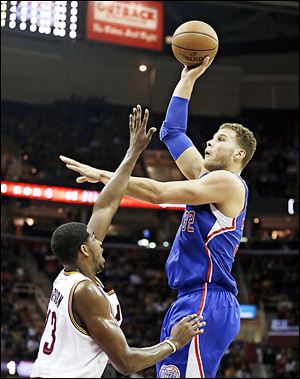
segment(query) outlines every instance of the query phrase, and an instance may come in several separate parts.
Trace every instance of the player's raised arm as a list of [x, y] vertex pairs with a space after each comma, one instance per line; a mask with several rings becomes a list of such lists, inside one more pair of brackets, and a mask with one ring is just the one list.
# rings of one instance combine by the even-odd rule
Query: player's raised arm
[[73, 309], [85, 326], [89, 334], [98, 345], [107, 355], [110, 361], [115, 368], [124, 375], [128, 375], [151, 366], [167, 357], [190, 341], [194, 336], [204, 333], [202, 327], [206, 324], [200, 321], [202, 317], [195, 314], [186, 316], [173, 327], [168, 340], [149, 347], [139, 348], [134, 348], [129, 346], [121, 328], [113, 317], [108, 303], [95, 284], [89, 281], [83, 281], [77, 287], [74, 294], [74, 298]]
[[182, 71], [181, 78], [176, 86], [168, 107], [165, 119], [160, 130], [160, 139], [165, 143], [178, 167], [187, 179], [195, 179], [199, 177], [203, 163], [203, 157], [186, 134], [188, 111], [188, 105], [196, 80], [204, 73], [211, 63], [211, 62], [207, 56], [201, 65], [191, 69], [185, 67]]
[[[147, 133], [146, 128], [149, 114], [148, 110], [146, 110], [142, 121], [142, 110], [139, 104], [137, 108], [133, 108], [133, 114], [130, 114], [129, 118], [130, 140], [130, 144], [125, 156], [119, 167], [112, 176], [109, 182], [98, 197], [94, 206], [91, 218], [90, 219], [88, 225], [89, 230], [93, 231], [97, 239], [101, 241], [104, 239], [111, 224], [111, 221], [119, 206], [119, 204], [125, 192], [130, 175], [132, 172], [136, 162], [141, 153], [147, 146], [150, 141], [152, 136], [156, 129], [152, 127]], [[71, 164], [67, 164], [67, 167], [71, 169], [73, 168]], [[64, 156], [60, 156], [60, 159], [65, 162]]]

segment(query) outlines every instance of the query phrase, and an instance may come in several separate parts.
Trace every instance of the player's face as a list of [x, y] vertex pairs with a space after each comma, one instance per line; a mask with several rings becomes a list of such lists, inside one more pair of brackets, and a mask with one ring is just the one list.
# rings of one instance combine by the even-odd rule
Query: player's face
[[204, 167], [209, 171], [220, 170], [232, 170], [235, 163], [234, 157], [238, 150], [239, 150], [236, 141], [236, 136], [234, 131], [230, 129], [221, 129], [215, 134], [211, 140], [207, 141], [207, 145], [205, 151], [204, 163]]
[[105, 260], [103, 257], [103, 252], [102, 241], [97, 240], [94, 233], [90, 233], [90, 236], [88, 240], [88, 244], [89, 248], [92, 252], [92, 260], [96, 273], [99, 273], [103, 271], [104, 267]]

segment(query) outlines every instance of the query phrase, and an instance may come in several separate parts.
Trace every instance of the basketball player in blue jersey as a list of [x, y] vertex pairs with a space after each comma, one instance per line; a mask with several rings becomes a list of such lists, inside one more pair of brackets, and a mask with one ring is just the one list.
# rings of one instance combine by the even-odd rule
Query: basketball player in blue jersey
[[[256, 149], [256, 140], [250, 130], [239, 124], [227, 123], [221, 125], [217, 133], [207, 143], [203, 158], [186, 134], [188, 103], [196, 80], [205, 72], [211, 62], [206, 58], [200, 66], [192, 69], [184, 68], [180, 80], [174, 90], [160, 134], [160, 138], [167, 146], [175, 162], [188, 180], [173, 182], [160, 182], [146, 178], [130, 178], [126, 194], [135, 198], [157, 204], [166, 203], [187, 204], [166, 264], [166, 271], [170, 287], [178, 291], [178, 298], [170, 307], [164, 319], [161, 334], [162, 341], [170, 335], [171, 327], [186, 313], [196, 313], [203, 316], [207, 323], [206, 332], [200, 336], [195, 336], [191, 342], [167, 358], [157, 364], [157, 376], [173, 378], [211, 378], [216, 376], [221, 359], [228, 347], [238, 334], [240, 327], [240, 308], [236, 297], [238, 292], [236, 283], [231, 274], [232, 267], [242, 236], [247, 207], [248, 189], [240, 174], [252, 157]], [[64, 158], [67, 167], [81, 174], [76, 182], [94, 182], [101, 181], [105, 184], [109, 181], [113, 173], [88, 166], [68, 158]]]

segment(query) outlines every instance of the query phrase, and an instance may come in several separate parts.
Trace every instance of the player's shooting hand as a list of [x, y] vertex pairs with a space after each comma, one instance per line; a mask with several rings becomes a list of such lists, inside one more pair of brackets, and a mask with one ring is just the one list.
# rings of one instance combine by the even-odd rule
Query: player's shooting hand
[[129, 148], [141, 152], [146, 148], [150, 141], [153, 135], [157, 128], [150, 128], [147, 133], [146, 127], [148, 122], [149, 114], [148, 108], [145, 110], [143, 120], [142, 117], [142, 109], [140, 105], [137, 105], [137, 107], [133, 109], [133, 113], [129, 115], [130, 142]]
[[77, 176], [76, 182], [79, 183], [88, 182], [92, 183], [96, 183], [100, 181], [105, 184], [106, 184], [109, 179], [109, 177], [107, 177], [107, 172], [103, 170], [100, 170], [88, 165], [82, 163], [75, 160], [62, 155], [59, 156], [59, 157], [61, 161], [65, 163], [67, 168], [74, 171], [79, 173], [82, 176], [78, 177]]
[[175, 345], [179, 349], [189, 342], [194, 336], [201, 334], [205, 331], [202, 327], [206, 325], [205, 321], [201, 322], [202, 316], [197, 316], [196, 314], [192, 314], [185, 317], [180, 321], [173, 326], [171, 332], [170, 339]]
[[213, 60], [214, 59], [210, 59], [207, 55], [207, 57], [205, 57], [200, 65], [195, 67], [185, 66], [182, 71], [181, 75], [181, 79], [185, 78], [189, 78], [194, 81], [196, 81], [208, 68], [211, 64]]

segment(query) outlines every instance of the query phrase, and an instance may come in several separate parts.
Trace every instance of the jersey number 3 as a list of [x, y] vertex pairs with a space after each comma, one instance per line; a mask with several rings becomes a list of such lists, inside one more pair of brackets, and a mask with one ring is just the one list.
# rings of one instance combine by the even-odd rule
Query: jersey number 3
[[[50, 318], [51, 318], [51, 326], [52, 324], [51, 337], [52, 339], [50, 343], [46, 342], [44, 344], [43, 349], [43, 353], [49, 355], [52, 353], [54, 346], [54, 345], [56, 338], [55, 331], [56, 333], [56, 312], [54, 311], [51, 312], [50, 309], [47, 314], [45, 324], [45, 328]], [[50, 316], [51, 313], [51, 317], [48, 316]]]
[[184, 232], [186, 231], [192, 233], [190, 232], [194, 232], [194, 228], [192, 225], [194, 224], [195, 218], [195, 211], [186, 211], [184, 215], [184, 217], [182, 225], [182, 231]]

